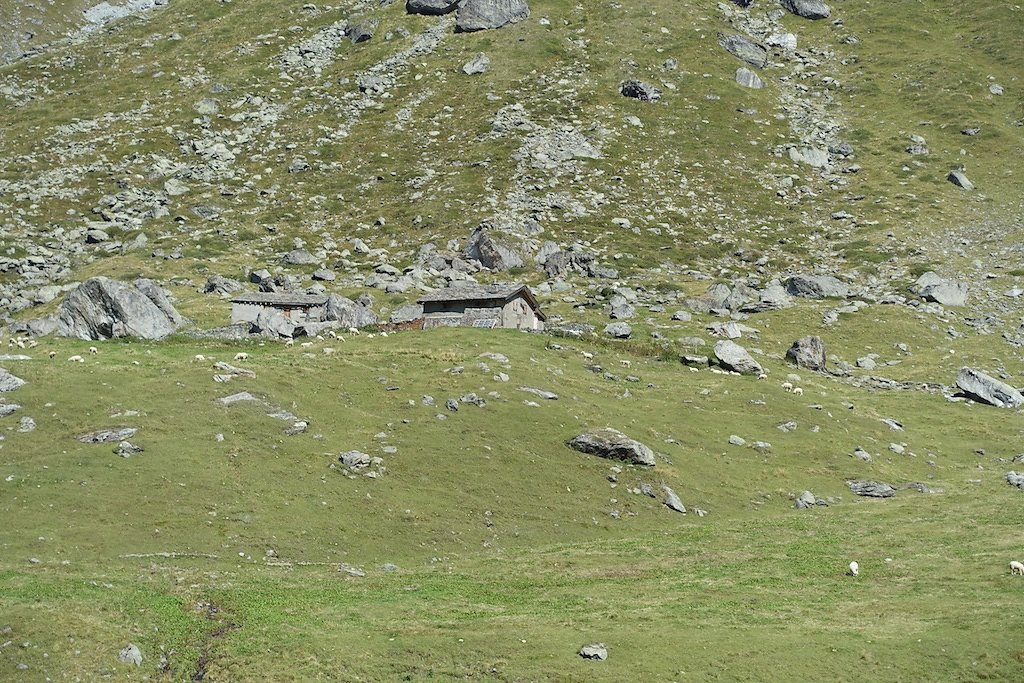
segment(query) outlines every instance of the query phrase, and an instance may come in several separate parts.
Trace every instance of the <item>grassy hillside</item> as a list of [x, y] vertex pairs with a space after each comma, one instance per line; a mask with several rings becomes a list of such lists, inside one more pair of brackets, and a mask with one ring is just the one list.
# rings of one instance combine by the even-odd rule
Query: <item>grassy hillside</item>
[[[192, 324], [165, 342], [41, 340], [2, 365], [29, 383], [6, 396], [0, 441], [0, 680], [465, 680], [522, 681], [1021, 680], [1021, 597], [1008, 561], [1021, 560], [1019, 491], [1004, 480], [1019, 464], [1020, 412], [946, 399], [960, 367], [974, 366], [1015, 385], [1023, 373], [1020, 158], [1024, 148], [1024, 15], [1016, 5], [948, 2], [834, 3], [832, 18], [815, 23], [776, 11], [775, 3], [585, 3], [532, 0], [530, 19], [492, 32], [455, 33], [452, 19], [407, 15], [403, 4], [347, 0], [342, 5], [177, 0], [0, 69], [0, 314], [6, 324], [53, 314], [65, 286], [95, 276], [157, 279]], [[403, 293], [370, 286], [378, 275], [421, 263], [424, 244], [457, 254], [481, 220], [522, 251], [527, 265], [474, 278], [529, 282], [552, 319], [591, 323], [598, 333], [579, 339], [490, 330], [440, 330], [322, 340], [220, 342], [186, 336], [195, 329], [228, 323], [228, 302], [198, 291], [211, 273], [241, 279], [258, 268], [296, 277], [304, 289], [318, 267], [337, 273], [325, 290], [354, 296], [371, 290], [382, 317], [446, 279], [428, 272]], [[708, 355], [718, 317], [689, 302], [715, 284], [764, 285], [808, 272], [836, 274], [852, 289], [848, 299], [795, 299], [787, 309], [734, 316], [750, 329], [739, 340], [769, 372], [767, 381], [683, 366], [679, 354]], [[577, 454], [564, 443], [586, 429], [616, 427], [658, 452], [653, 470]], [[770, 49], [760, 91], [735, 83], [739, 61], [719, 46], [719, 33], [765, 41], [774, 32], [794, 32], [797, 50]], [[615, 277], [547, 276], [532, 260], [546, 241], [592, 253]], [[908, 289], [927, 270], [969, 286], [967, 306], [928, 305]], [[782, 358], [794, 339], [820, 334], [828, 347], [830, 374], [795, 371]], [[601, 333], [612, 297], [637, 295], [632, 339], [617, 343]], [[120, 457], [117, 443], [81, 443], [76, 435], [128, 426], [142, 452]], [[17, 9], [49, 12], [44, 23], [55, 36], [81, 7], [60, 2]], [[901, 490], [886, 501], [854, 496], [847, 480], [886, 481]], [[622, 97], [618, 85], [634, 77], [662, 90], [655, 103]], [[232, 362], [257, 374], [217, 383], [215, 361]], [[816, 169], [790, 156], [831, 147], [830, 168]], [[375, 25], [373, 39], [356, 45], [341, 36], [346, 24]], [[338, 457], [354, 450], [382, 460], [352, 471]], [[794, 510], [794, 498], [807, 489], [831, 505]], [[581, 645], [606, 643], [607, 662], [581, 660]], [[461, 68], [483, 51], [490, 70], [470, 77]], [[282, 255], [301, 246], [316, 263], [289, 266]], [[968, 193], [946, 179], [961, 167], [977, 188]], [[128, 642], [142, 651], [140, 667], [117, 660]], [[678, 493], [688, 514], [666, 508], [663, 485]], [[521, 386], [558, 393], [546, 401]], [[244, 390], [255, 400], [221, 401]]]

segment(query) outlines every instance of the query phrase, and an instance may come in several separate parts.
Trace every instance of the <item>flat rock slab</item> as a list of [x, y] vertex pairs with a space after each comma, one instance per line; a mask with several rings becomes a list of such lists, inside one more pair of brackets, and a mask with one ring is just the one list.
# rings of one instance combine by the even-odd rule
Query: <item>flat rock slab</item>
[[129, 439], [137, 433], [138, 428], [132, 427], [118, 427], [114, 428], [102, 429], [76, 436], [76, 440], [82, 443], [105, 443], [120, 442]]
[[606, 428], [583, 433], [568, 441], [567, 445], [574, 450], [604, 458], [626, 461], [635, 464], [647, 466], [655, 466], [655, 456], [653, 451], [647, 446], [614, 429]]
[[888, 483], [864, 480], [850, 480], [847, 483], [852, 492], [857, 495], [867, 497], [886, 498], [894, 496], [897, 490]]
[[535, 395], [546, 400], [556, 400], [559, 398], [557, 394], [552, 392], [532, 387], [524, 386], [520, 386], [519, 390]]
[[1024, 404], [1024, 396], [1015, 388], [1008, 384], [990, 376], [975, 368], [963, 367], [956, 378], [956, 386], [968, 396], [978, 402], [998, 407], [1016, 408]]
[[0, 368], [0, 392], [10, 392], [15, 390], [26, 384], [26, 381], [14, 375], [5, 369]]

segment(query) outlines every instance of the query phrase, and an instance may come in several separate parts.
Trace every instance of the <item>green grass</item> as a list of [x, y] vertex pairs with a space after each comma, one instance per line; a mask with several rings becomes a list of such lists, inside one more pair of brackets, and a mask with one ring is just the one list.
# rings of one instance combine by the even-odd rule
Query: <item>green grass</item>
[[[214, 384], [208, 364], [191, 361], [195, 352], [228, 359], [236, 348], [207, 342], [109, 343], [82, 366], [61, 360], [86, 344], [60, 341], [58, 356], [11, 367], [31, 382], [10, 397], [29, 415], [40, 425], [34, 433], [8, 432], [0, 456], [3, 515], [18, 522], [3, 536], [0, 609], [17, 645], [0, 650], [0, 668], [28, 662], [31, 675], [153, 676], [163, 650], [172, 680], [190, 678], [204, 653], [208, 680], [304, 680], [331, 675], [346, 680], [456, 679], [469, 676], [490, 680], [774, 679], [774, 671], [841, 679], [854, 667], [867, 680], [982, 678], [1012, 680], [1021, 663], [1013, 638], [1020, 605], [1005, 566], [1014, 555], [1018, 492], [1001, 481], [1019, 439], [1012, 412], [950, 404], [916, 391], [873, 394], [805, 373], [803, 399], [784, 393], [777, 382], [699, 373], [617, 348], [575, 343], [610, 369], [629, 358], [641, 384], [612, 383], [589, 372], [573, 348], [548, 349], [545, 337], [446, 330], [334, 342], [339, 352], [327, 357], [315, 348], [248, 345], [257, 379]], [[654, 471], [625, 467], [614, 487], [606, 478], [613, 463], [575, 453], [562, 442], [588, 426], [615, 426], [665, 454]], [[283, 423], [248, 405], [219, 406], [216, 397], [248, 389], [310, 421], [307, 434], [285, 437]], [[383, 444], [398, 446], [380, 479], [348, 479], [332, 466], [339, 452], [355, 449], [378, 455]], [[848, 477], [924, 482], [943, 493], [903, 492], [888, 502], [857, 499], [844, 486]], [[112, 444], [83, 445], [71, 438], [82, 431], [121, 424], [137, 425], [143, 454], [119, 459]], [[689, 506], [709, 510], [708, 517], [681, 516], [628, 488], [668, 482]], [[442, 422], [418, 399], [459, 397], [472, 390], [487, 398], [486, 408], [465, 406]], [[839, 499], [831, 508], [799, 513], [789, 498], [805, 488]], [[547, 387], [561, 396], [539, 408], [524, 406], [520, 384]], [[575, 650], [593, 640], [609, 644], [610, 659], [601, 664], [581, 661]], [[138, 672], [116, 661], [116, 652], [128, 641], [138, 643], [146, 659]], [[510, 357], [509, 384], [491, 379], [499, 365], [478, 355], [497, 350]], [[774, 444], [767, 453], [727, 445], [732, 433]], [[857, 445], [877, 455], [869, 466], [848, 456]], [[362, 568], [368, 576], [355, 579], [335, 570], [339, 562]], [[906, 441], [913, 456], [888, 453], [889, 441]], [[896, 416], [907, 432], [892, 433], [879, 419]], [[857, 580], [842, 575], [854, 557], [863, 569]], [[788, 435], [774, 426], [792, 417], [800, 426]], [[219, 610], [212, 620], [196, 605], [213, 602]], [[130, 554], [186, 553], [174, 558]], [[769, 361], [776, 377], [787, 370]]]

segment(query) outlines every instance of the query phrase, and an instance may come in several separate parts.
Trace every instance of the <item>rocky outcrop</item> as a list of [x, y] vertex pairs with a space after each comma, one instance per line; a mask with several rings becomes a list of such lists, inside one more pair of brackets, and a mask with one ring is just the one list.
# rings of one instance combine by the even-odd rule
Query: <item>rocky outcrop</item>
[[104, 277], [97, 277], [88, 280], [66, 295], [57, 312], [56, 335], [95, 340], [122, 337], [137, 337], [145, 339], [160, 339], [174, 332], [184, 321], [171, 304], [163, 290], [150, 280], [140, 279], [131, 285]]
[[456, 30], [462, 32], [467, 32], [500, 28], [506, 25], [524, 20], [529, 17], [530, 12], [527, 0], [464, 0], [457, 13]]
[[976, 401], [998, 407], [1016, 408], [1024, 404], [1024, 396], [1017, 389], [974, 368], [965, 367], [960, 370], [956, 380], [956, 386], [965, 394]]
[[655, 454], [649, 447], [640, 442], [630, 438], [615, 429], [605, 428], [583, 433], [568, 441], [567, 445], [574, 450], [604, 458], [625, 461], [634, 464], [648, 466], [655, 466]]

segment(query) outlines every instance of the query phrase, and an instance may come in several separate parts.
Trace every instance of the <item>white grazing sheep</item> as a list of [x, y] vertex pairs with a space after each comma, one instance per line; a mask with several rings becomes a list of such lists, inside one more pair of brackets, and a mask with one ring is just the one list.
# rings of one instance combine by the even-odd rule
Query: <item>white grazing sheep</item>
[[1017, 574], [1024, 575], [1024, 563], [1015, 560], [1010, 562], [1011, 574]]
[[592, 353], [584, 351], [585, 352], [581, 352], [581, 354], [584, 358], [588, 360], [591, 360], [595, 357]]
[[758, 380], [765, 380], [769, 379], [767, 374], [762, 372], [763, 373], [758, 374], [757, 377]]
[[379, 333], [382, 338], [386, 338], [388, 335], [388, 333], [383, 331]]
[[793, 395], [802, 396], [804, 392], [802, 388], [800, 387], [794, 387], [792, 390]]
[[620, 360], [620, 365], [627, 368], [631, 367], [631, 361], [629, 360]]
[[849, 565], [849, 570], [848, 575], [855, 577], [859, 575], [859, 564], [855, 561], [851, 561]]
[[330, 355], [334, 353], [335, 351], [336, 350], [330, 347], [323, 347], [322, 352], [326, 355]]
[[205, 362], [206, 359], [204, 355], [200, 354], [196, 354], [193, 359], [196, 362]]
[[327, 336], [333, 339], [337, 339], [337, 334], [332, 330], [328, 330], [327, 332]]
[[299, 345], [303, 348], [309, 348], [313, 346], [313, 342], [304, 342]]
[[781, 386], [783, 390], [787, 392], [791, 392], [793, 389], [793, 385], [789, 382], [784, 382]]
[[89, 354], [94, 355], [98, 354], [98, 348], [94, 346], [90, 346], [88, 350]]
[[57, 354], [57, 352], [52, 350], [48, 352], [48, 357], [51, 359], [55, 358], [55, 357]]
[[349, 334], [355, 335], [359, 335], [360, 333], [358, 329], [358, 328], [353, 327], [349, 327], [348, 330], [347, 330]]
[[294, 345], [294, 340], [292, 339], [287, 339], [285, 342], [285, 346], [288, 347], [290, 347]]
[[248, 360], [249, 356], [247, 352], [240, 352], [235, 354], [234, 361], [241, 361]]
[[315, 339], [318, 341], [325, 341], [325, 339], [323, 335], [316, 335]]
[[75, 362], [84, 363], [84, 359], [82, 356], [78, 355], [74, 355], [68, 358], [69, 363], [70, 362]]

